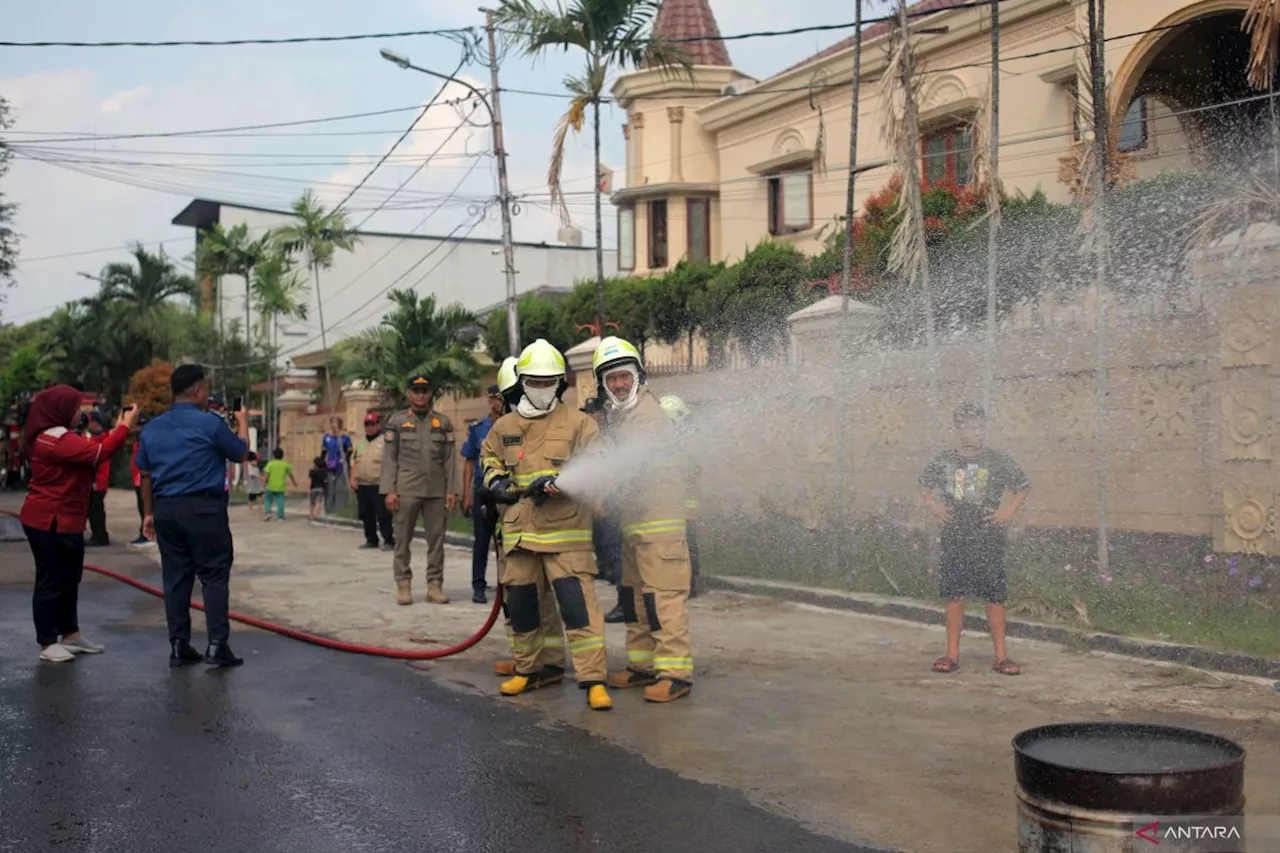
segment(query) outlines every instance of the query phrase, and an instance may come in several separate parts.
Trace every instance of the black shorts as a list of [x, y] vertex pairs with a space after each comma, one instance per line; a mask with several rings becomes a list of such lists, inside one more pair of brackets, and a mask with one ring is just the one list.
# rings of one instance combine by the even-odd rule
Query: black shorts
[[965, 533], [944, 532], [939, 565], [940, 596], [949, 600], [972, 596], [981, 598], [990, 603], [1004, 603], [1008, 597], [1007, 581], [1004, 561], [1006, 546], [1004, 531], [997, 528], [985, 528]]

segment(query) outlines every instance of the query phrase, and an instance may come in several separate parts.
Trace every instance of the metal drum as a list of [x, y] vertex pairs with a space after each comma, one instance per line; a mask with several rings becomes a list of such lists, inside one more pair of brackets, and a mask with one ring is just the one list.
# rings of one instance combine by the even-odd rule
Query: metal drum
[[[1231, 818], [1244, 815], [1244, 748], [1228, 739], [1189, 729], [1143, 724], [1098, 722], [1056, 724], [1023, 731], [1013, 739], [1017, 788], [1019, 853], [1124, 853], [1245, 850], [1243, 839], [1237, 842], [1231, 829], [1211, 828], [1199, 829], [1190, 824], [1202, 818], [1223, 817], [1217, 824], [1232, 824]], [[1218, 834], [1206, 843], [1208, 833]]]

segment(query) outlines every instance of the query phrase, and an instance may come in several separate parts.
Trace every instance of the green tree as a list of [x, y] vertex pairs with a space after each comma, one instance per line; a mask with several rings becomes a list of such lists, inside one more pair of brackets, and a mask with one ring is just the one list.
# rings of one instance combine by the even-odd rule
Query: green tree
[[312, 276], [325, 361], [326, 393], [332, 400], [331, 374], [319, 270], [332, 268], [337, 250], [351, 252], [359, 241], [358, 233], [349, 225], [345, 212], [328, 210], [308, 189], [294, 204], [292, 210], [297, 222], [280, 229], [277, 236], [280, 246], [291, 255], [301, 255]]
[[[217, 222], [211, 230], [205, 233], [198, 245], [196, 256], [196, 266], [198, 275], [211, 277], [218, 281], [218, 308], [220, 335], [225, 333], [224, 323], [223, 298], [220, 281], [224, 275], [236, 275], [244, 280], [246, 296], [244, 330], [247, 348], [252, 348], [252, 341], [247, 337], [252, 333], [251, 298], [251, 279], [253, 270], [262, 259], [270, 254], [274, 237], [271, 231], [255, 239], [250, 238], [248, 227], [244, 222], [227, 229]], [[222, 383], [227, 381], [227, 376], [221, 376]]]
[[698, 308], [705, 303], [705, 293], [711, 281], [725, 270], [725, 263], [693, 262], [683, 259], [665, 275], [652, 281], [649, 294], [649, 308], [652, 330], [657, 338], [667, 344], [674, 344], [682, 339], [687, 340], [687, 367], [692, 368], [695, 335], [703, 323]]
[[[643, 352], [650, 330], [649, 290], [652, 282], [646, 278], [621, 277], [605, 280], [606, 305], [605, 312], [606, 323], [616, 324], [616, 328], [606, 327], [603, 331], [604, 336], [616, 334], [632, 342]], [[581, 281], [576, 284], [574, 290], [565, 300], [565, 312], [572, 326], [575, 342], [579, 342], [586, 337], [585, 329], [577, 328], [594, 324], [597, 316], [595, 282]]]
[[[13, 282], [12, 274], [16, 264], [19, 246], [19, 234], [13, 229], [12, 223], [18, 207], [14, 204], [6, 201], [3, 192], [0, 192], [0, 287], [12, 286]], [[8, 102], [0, 96], [0, 132], [10, 129], [13, 123]], [[8, 171], [12, 153], [0, 140], [0, 182], [4, 178]], [[0, 289], [0, 302], [3, 302], [3, 291]]]
[[[522, 296], [518, 303], [519, 334], [521, 340], [532, 341], [541, 338], [545, 339], [563, 352], [575, 342], [572, 326], [566, 316], [564, 306], [558, 301], [527, 293]], [[485, 333], [486, 348], [489, 355], [498, 363], [507, 356], [507, 316], [505, 311], [494, 311], [487, 319]]]
[[589, 107], [592, 111], [594, 155], [595, 244], [597, 261], [595, 322], [602, 327], [607, 318], [604, 267], [600, 175], [600, 104], [614, 70], [636, 70], [644, 67], [682, 70], [688, 74], [692, 64], [685, 49], [651, 35], [652, 25], [661, 4], [658, 0], [569, 0], [568, 4], [558, 3], [554, 10], [527, 0], [502, 0], [494, 14], [494, 24], [530, 56], [541, 56], [551, 52], [578, 50], [584, 55], [585, 67], [580, 76], [566, 78], [565, 85], [573, 97], [555, 135], [548, 176], [552, 204], [558, 206], [565, 226], [570, 222], [560, 182], [566, 137], [570, 129], [580, 133]]
[[282, 252], [274, 251], [263, 258], [254, 270], [252, 285], [253, 303], [260, 317], [259, 339], [265, 341], [271, 355], [268, 370], [271, 390], [265, 407], [267, 433], [273, 440], [276, 434], [275, 421], [276, 368], [279, 350], [279, 326], [282, 319], [306, 319], [308, 311], [307, 300], [307, 285], [293, 268], [290, 258]]
[[693, 299], [696, 310], [703, 316], [716, 367], [723, 363], [723, 349], [729, 339], [735, 340], [752, 365], [777, 355], [785, 349], [788, 339], [788, 315], [812, 301], [809, 280], [810, 260], [791, 244], [765, 240], [757, 245], [738, 263], [724, 269], [711, 281], [703, 297]]
[[180, 296], [190, 306], [198, 295], [198, 287], [191, 277], [179, 271], [163, 252], [151, 253], [138, 243], [132, 251], [133, 263], [111, 263], [104, 268], [100, 276], [101, 288], [100, 298], [117, 321], [110, 334], [130, 341], [129, 349], [136, 350], [136, 357], [141, 363], [135, 370], [150, 364], [154, 359], [157, 342], [164, 343], [170, 334], [173, 300]]
[[398, 402], [403, 399], [403, 391], [407, 377], [420, 371], [430, 378], [438, 394], [454, 391], [473, 394], [483, 373], [476, 358], [474, 347], [481, 330], [473, 314], [458, 304], [440, 308], [434, 295], [419, 296], [413, 290], [391, 290], [388, 295], [393, 307], [382, 319], [379, 325], [343, 342], [337, 355], [341, 360], [342, 380], [375, 384]]

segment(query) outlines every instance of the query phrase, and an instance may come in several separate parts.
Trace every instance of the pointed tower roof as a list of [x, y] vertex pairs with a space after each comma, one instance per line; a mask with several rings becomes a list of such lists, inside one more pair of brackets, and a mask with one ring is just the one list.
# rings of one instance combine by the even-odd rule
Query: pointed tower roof
[[655, 19], [653, 30], [654, 36], [674, 41], [689, 54], [693, 65], [731, 67], [728, 50], [722, 39], [715, 17], [710, 7], [709, 0], [663, 0]]

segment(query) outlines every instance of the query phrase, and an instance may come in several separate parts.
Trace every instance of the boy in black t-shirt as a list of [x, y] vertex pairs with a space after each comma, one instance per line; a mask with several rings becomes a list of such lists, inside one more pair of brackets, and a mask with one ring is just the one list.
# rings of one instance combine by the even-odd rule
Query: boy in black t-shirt
[[328, 481], [329, 472], [324, 454], [314, 458], [313, 467], [309, 472], [309, 501], [310, 505], [309, 518], [314, 521], [322, 517], [324, 512], [326, 488]]
[[[935, 672], [954, 672], [959, 666], [959, 645], [964, 619], [964, 598], [968, 595], [982, 596], [987, 602], [987, 615], [995, 650], [994, 670], [1005, 675], [1019, 675], [1020, 667], [1005, 654], [1005, 606], [1007, 587], [1004, 560], [1007, 526], [1029, 494], [1031, 483], [1012, 457], [986, 447], [985, 411], [974, 403], [963, 403], [956, 409], [953, 419], [959, 438], [958, 447], [935, 456], [918, 479], [923, 498], [933, 514], [943, 524], [939, 572], [941, 596], [947, 599], [946, 612], [947, 654], [934, 663]], [[1003, 500], [1006, 490], [1014, 495], [1006, 504]]]

